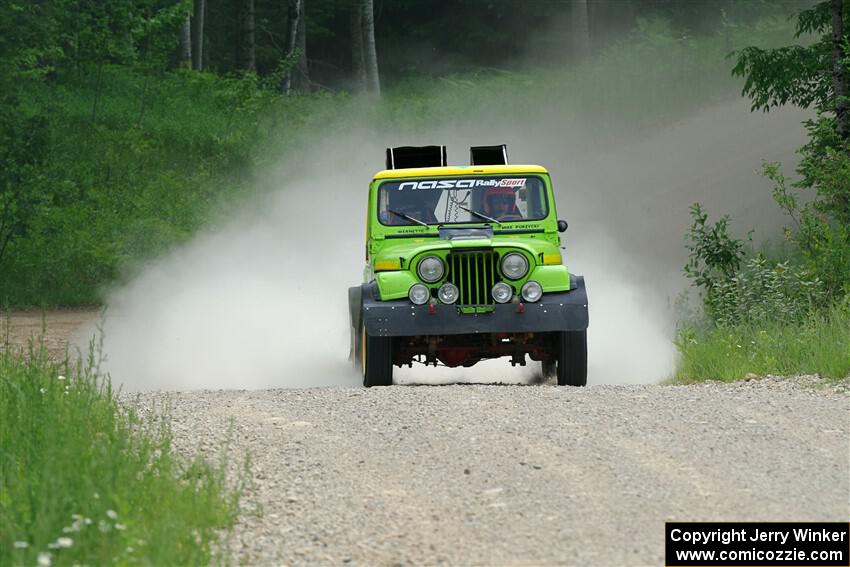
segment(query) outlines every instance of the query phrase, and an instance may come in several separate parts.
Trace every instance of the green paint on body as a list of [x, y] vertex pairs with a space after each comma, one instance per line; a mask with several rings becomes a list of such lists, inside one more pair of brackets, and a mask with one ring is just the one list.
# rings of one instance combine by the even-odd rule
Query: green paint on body
[[[475, 306], [458, 307], [465, 313], [486, 312], [492, 309], [483, 304], [494, 303], [470, 279], [478, 276], [486, 282], [504, 281], [519, 295], [522, 285], [531, 279], [541, 284], [544, 294], [570, 290], [570, 273], [560, 260], [560, 238], [553, 189], [549, 174], [540, 166], [515, 166], [451, 167], [385, 171], [377, 173], [369, 187], [367, 226], [367, 263], [365, 282], [376, 280], [382, 301], [406, 298], [412, 285], [423, 282], [436, 297], [436, 290], [451, 277], [451, 255], [456, 255], [466, 265], [458, 265], [466, 280], [454, 283], [465, 289]], [[517, 183], [532, 178], [535, 192], [533, 199], [528, 198], [529, 189], [519, 188], [515, 192], [517, 204], [526, 199], [525, 218], [491, 222], [468, 213], [465, 220], [457, 221], [456, 208], [454, 222], [442, 222], [433, 218], [425, 220], [429, 226], [423, 226], [402, 216], [409, 214], [393, 208], [389, 199], [401, 194], [403, 186], [427, 185], [423, 191], [406, 193], [412, 200], [421, 196], [436, 203], [437, 212], [442, 213], [442, 201], [434, 201], [440, 190], [430, 187], [443, 183], [495, 185]], [[529, 267], [527, 274], [514, 281], [501, 274], [501, 260], [510, 252], [524, 255]], [[443, 261], [444, 274], [438, 281], [427, 283], [416, 273], [420, 262], [431, 255]], [[477, 268], [471, 265], [477, 253], [489, 254], [495, 261], [487, 260]], [[449, 230], [470, 233], [462, 238], [441, 237], [440, 233]], [[464, 206], [481, 210], [481, 197], [473, 197]], [[390, 196], [385, 184], [400, 192]], [[463, 191], [451, 189], [446, 194], [459, 194]], [[485, 270], [488, 274], [480, 273], [476, 269]]]

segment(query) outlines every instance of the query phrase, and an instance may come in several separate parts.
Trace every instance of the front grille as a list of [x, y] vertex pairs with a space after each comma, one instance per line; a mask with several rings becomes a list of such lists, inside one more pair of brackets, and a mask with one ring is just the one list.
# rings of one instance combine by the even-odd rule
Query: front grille
[[500, 280], [497, 270], [498, 254], [492, 251], [479, 251], [448, 254], [448, 260], [449, 268], [447, 280], [457, 286], [460, 292], [457, 304], [461, 306], [470, 306], [493, 305], [494, 301], [491, 295], [491, 290], [494, 284]]

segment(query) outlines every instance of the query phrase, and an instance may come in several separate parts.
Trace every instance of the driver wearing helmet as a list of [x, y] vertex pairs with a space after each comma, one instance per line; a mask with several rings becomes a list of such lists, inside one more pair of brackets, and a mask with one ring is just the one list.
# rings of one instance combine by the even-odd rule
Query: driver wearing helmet
[[400, 215], [406, 215], [416, 220], [430, 224], [435, 224], [438, 222], [434, 211], [434, 206], [429, 201], [428, 196], [407, 191], [395, 195], [391, 198], [389, 210], [395, 211], [395, 214], [389, 211], [382, 213], [382, 219], [386, 224], [395, 225], [412, 225], [417, 223]]
[[514, 190], [509, 187], [491, 187], [486, 190], [483, 197], [484, 213], [498, 220], [520, 219], [522, 216], [516, 205], [516, 198]]

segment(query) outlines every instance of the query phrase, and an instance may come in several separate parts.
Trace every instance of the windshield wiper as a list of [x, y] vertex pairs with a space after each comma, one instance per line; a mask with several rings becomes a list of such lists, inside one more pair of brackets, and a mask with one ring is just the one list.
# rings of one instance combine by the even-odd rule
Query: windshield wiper
[[422, 226], [428, 227], [428, 224], [418, 219], [408, 215], [391, 209], [387, 209], [387, 211], [401, 217], [405, 219], [416, 223]]
[[491, 222], [501, 225], [501, 222], [495, 219], [484, 214], [465, 207], [458, 204], [457, 207], [478, 217]]

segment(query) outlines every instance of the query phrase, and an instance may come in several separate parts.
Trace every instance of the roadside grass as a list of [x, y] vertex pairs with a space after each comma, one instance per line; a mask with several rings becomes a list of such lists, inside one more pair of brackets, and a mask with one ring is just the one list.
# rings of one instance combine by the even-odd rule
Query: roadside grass
[[108, 378], [101, 375], [93, 354], [86, 363], [71, 364], [67, 358], [61, 363], [51, 361], [43, 343], [31, 342], [27, 352], [13, 353], [7, 338], [4, 349], [0, 341], [0, 565], [144, 564], [157, 565], [203, 565], [220, 559], [213, 554], [214, 544], [236, 519], [240, 489], [225, 486], [225, 459], [215, 466], [201, 459], [187, 460], [175, 455], [168, 423], [164, 418], [142, 419], [134, 412], [119, 405]]
[[751, 373], [759, 376], [772, 375], [818, 374], [829, 379], [838, 380], [850, 377], [850, 302], [845, 298], [844, 302], [812, 314], [799, 324], [769, 320], [732, 326], [716, 326], [705, 328], [690, 325], [680, 328], [675, 343], [682, 356], [673, 380], [677, 383], [692, 383], [710, 379], [726, 381], [741, 380]]

